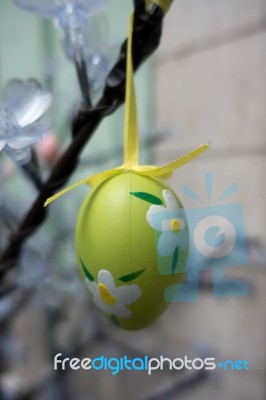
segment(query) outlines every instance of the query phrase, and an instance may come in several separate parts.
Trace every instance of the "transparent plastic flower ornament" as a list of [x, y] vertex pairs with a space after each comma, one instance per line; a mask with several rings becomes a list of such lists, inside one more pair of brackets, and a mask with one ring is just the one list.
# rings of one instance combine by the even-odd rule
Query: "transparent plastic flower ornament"
[[89, 77], [90, 87], [92, 94], [98, 94], [103, 89], [107, 76], [119, 54], [120, 43], [110, 42], [110, 35], [109, 22], [104, 12], [101, 12], [94, 16], [87, 25], [86, 32], [88, 44], [88, 48], [85, 57], [87, 72]]
[[85, 33], [86, 27], [86, 21], [88, 17], [102, 9], [104, 7], [108, 0], [14, 0], [15, 3], [21, 8], [45, 18], [51, 19], [65, 31], [65, 48], [67, 56], [71, 59], [77, 59], [80, 54], [85, 54], [88, 47], [87, 38]]
[[42, 89], [41, 85], [35, 80], [22, 81], [18, 80], [13, 80], [8, 83], [4, 92], [4, 100], [0, 107], [0, 151], [3, 150], [8, 154], [13, 161], [19, 165], [26, 165], [31, 159], [31, 146], [42, 138], [49, 128], [50, 124], [48, 120], [41, 117], [47, 112], [52, 100], [52, 95], [48, 92]]

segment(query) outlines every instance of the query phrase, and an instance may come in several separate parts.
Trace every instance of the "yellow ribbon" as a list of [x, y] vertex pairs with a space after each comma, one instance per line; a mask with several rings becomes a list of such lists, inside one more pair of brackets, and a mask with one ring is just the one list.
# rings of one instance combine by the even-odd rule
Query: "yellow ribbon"
[[152, 3], [158, 5], [163, 11], [165, 15], [168, 11], [171, 5], [173, 0], [146, 0], [146, 11]]
[[[66, 193], [85, 183], [93, 187], [97, 185], [104, 180], [108, 178], [122, 173], [126, 171], [132, 171], [141, 175], [166, 179], [171, 175], [172, 171], [191, 161], [209, 148], [209, 144], [204, 144], [178, 159], [164, 166], [152, 166], [146, 165], [142, 166], [138, 164], [139, 152], [139, 138], [137, 118], [137, 112], [135, 90], [133, 77], [132, 54], [132, 40], [133, 20], [134, 16], [132, 15], [130, 19], [128, 36], [127, 55], [126, 105], [125, 118], [124, 141], [124, 165], [102, 172], [90, 177], [88, 177], [62, 190], [53, 196], [47, 199], [44, 205], [45, 207]], [[163, 1], [158, 1], [158, 3], [163, 3]]]

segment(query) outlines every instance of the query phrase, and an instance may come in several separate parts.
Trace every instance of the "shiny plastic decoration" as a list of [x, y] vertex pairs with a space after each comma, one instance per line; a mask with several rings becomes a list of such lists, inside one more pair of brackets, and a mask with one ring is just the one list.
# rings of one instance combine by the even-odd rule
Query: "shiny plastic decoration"
[[107, 2], [107, 0], [14, 0], [15, 3], [21, 8], [45, 18], [51, 19], [63, 29], [65, 34], [65, 49], [67, 54], [70, 59], [76, 59], [81, 54], [85, 54], [88, 48], [87, 38], [85, 33], [87, 17], [97, 12], [103, 8]]
[[49, 120], [42, 118], [50, 106], [52, 100], [52, 96], [49, 92], [45, 91], [37, 81], [33, 80], [24, 81], [14, 80], [8, 83], [5, 89], [4, 96], [4, 101], [0, 106], [0, 151], [3, 150], [8, 154], [13, 161], [19, 165], [27, 164], [31, 158], [31, 154], [30, 147], [42, 138], [49, 128], [50, 124]]
[[124, 165], [87, 178], [63, 190], [46, 201], [45, 206], [65, 193], [86, 182], [93, 188], [84, 201], [79, 213], [75, 236], [77, 259], [82, 278], [94, 303], [103, 314], [119, 327], [132, 330], [144, 328], [152, 323], [158, 318], [168, 305], [164, 297], [165, 289], [180, 282], [185, 269], [188, 250], [188, 228], [182, 204], [174, 192], [165, 182], [173, 170], [182, 166], [208, 149], [208, 145], [204, 144], [186, 155], [164, 166], [139, 165], [139, 154], [137, 114], [131, 55], [133, 18], [131, 16], [129, 28], [127, 52], [125, 131], [124, 136]]
[[118, 326], [127, 329], [139, 329], [149, 325], [156, 320], [168, 305], [164, 298], [164, 291], [170, 285], [180, 283], [185, 267], [188, 249], [188, 232], [186, 220], [182, 205], [170, 187], [162, 180], [139, 175], [131, 172], [126, 172], [103, 181], [86, 198], [80, 210], [76, 230], [75, 242], [80, 272], [93, 301], [100, 311]]

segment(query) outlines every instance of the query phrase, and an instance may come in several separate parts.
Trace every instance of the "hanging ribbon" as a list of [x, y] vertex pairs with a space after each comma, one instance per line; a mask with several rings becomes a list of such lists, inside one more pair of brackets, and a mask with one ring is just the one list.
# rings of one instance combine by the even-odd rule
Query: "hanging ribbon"
[[147, 11], [151, 4], [155, 4], [158, 5], [163, 11], [165, 15], [168, 11], [173, 1], [174, 0], [145, 0], [146, 5], [146, 9]]
[[[172, 171], [184, 165], [200, 155], [209, 148], [209, 144], [203, 144], [189, 153], [174, 161], [163, 166], [159, 166], [139, 165], [139, 138], [136, 101], [134, 82], [133, 77], [132, 52], [132, 41], [133, 21], [134, 15], [132, 15], [130, 19], [128, 35], [127, 56], [126, 86], [125, 115], [124, 142], [124, 162], [122, 166], [102, 172], [90, 177], [88, 177], [64, 189], [46, 200], [44, 206], [46, 206], [54, 201], [66, 193], [85, 183], [93, 187], [94, 187], [107, 178], [120, 174], [126, 171], [131, 171], [146, 176], [166, 179], [171, 175]], [[152, 1], [156, 3], [171, 3], [168, 1], [157, 1], [159, 2]]]

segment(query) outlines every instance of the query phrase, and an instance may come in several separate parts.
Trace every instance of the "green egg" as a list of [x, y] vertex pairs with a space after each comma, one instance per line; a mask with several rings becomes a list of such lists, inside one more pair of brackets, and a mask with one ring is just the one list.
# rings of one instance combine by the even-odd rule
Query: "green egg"
[[165, 291], [168, 286], [180, 284], [185, 269], [188, 250], [188, 232], [187, 223], [181, 202], [164, 180], [152, 178], [131, 172], [123, 172], [104, 181], [92, 190], [85, 199], [80, 210], [75, 232], [76, 251], [80, 273], [93, 301], [100, 311], [115, 324], [122, 328], [132, 330], [144, 328], [154, 322], [162, 313], [169, 304], [169, 299], [165, 300]]

